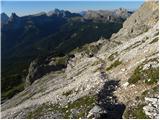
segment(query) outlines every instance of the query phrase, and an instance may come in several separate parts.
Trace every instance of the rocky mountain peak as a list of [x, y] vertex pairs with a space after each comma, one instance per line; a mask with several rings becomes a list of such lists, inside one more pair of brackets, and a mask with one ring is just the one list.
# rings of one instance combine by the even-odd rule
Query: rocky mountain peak
[[72, 14], [73, 13], [71, 13], [68, 11], [64, 10], [60, 10], [56, 8], [53, 10], [48, 12], [47, 15], [50, 16], [54, 16], [54, 15], [63, 17], [67, 17]]
[[8, 15], [3, 12], [2, 14], [1, 12], [1, 20], [2, 24], [6, 24], [7, 23], [9, 19]]
[[123, 18], [127, 18], [134, 12], [130, 11], [126, 10], [128, 9], [122, 8], [118, 8], [120, 9], [116, 9], [114, 12], [115, 16], [118, 16]]
[[18, 19], [19, 17], [16, 13], [12, 13], [9, 19], [9, 21], [13, 21]]

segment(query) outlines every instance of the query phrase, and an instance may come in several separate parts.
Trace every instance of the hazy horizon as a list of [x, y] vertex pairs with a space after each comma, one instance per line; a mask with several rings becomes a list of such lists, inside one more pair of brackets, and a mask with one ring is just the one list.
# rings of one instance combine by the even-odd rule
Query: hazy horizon
[[78, 12], [90, 10], [112, 10], [120, 8], [125, 8], [125, 9], [133, 11], [137, 9], [142, 5], [144, 1], [121, 1], [123, 2], [117, 1], [38, 1], [2, 1], [2, 9], [1, 13], [3, 12], [7, 14], [9, 16], [12, 14], [10, 13], [15, 13], [19, 16], [23, 16], [27, 15], [36, 14], [42, 12], [48, 12], [53, 10], [57, 8], [57, 9], [64, 10], [68, 10], [68, 11], [77, 13]]

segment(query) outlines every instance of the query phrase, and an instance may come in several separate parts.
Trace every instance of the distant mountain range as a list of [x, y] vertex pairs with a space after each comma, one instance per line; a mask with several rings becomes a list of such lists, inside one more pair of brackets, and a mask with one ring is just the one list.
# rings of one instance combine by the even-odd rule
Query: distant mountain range
[[[40, 43], [43, 43], [43, 48], [45, 43], [46, 44], [49, 42], [43, 42], [43, 41], [49, 38], [49, 39], [54, 37], [54, 42], [52, 41], [53, 45], [54, 44], [54, 48], [60, 45], [61, 41], [56, 38], [60, 32], [66, 34], [66, 30], [68, 32], [68, 36], [72, 36], [76, 35], [76, 32], [80, 32], [80, 30], [83, 34], [84, 32], [82, 28], [80, 28], [86, 24], [88, 24], [88, 28], [83, 29], [90, 29], [89, 26], [93, 28], [93, 23], [95, 26], [94, 31], [98, 31], [99, 33], [99, 29], [104, 32], [101, 25], [104, 24], [111, 24], [117, 26], [112, 29], [114, 27], [107, 28], [105, 34], [102, 34], [98, 35], [98, 38], [93, 35], [93, 39], [90, 39], [88, 42], [96, 41], [94, 39], [98, 40], [97, 39], [102, 36], [106, 37], [110, 37], [112, 31], [116, 32], [119, 25], [121, 25], [124, 20], [129, 16], [130, 16], [132, 12], [130, 12], [125, 9], [121, 8], [113, 11], [88, 11], [84, 12], [83, 16], [80, 14], [62, 10], [56, 9], [47, 13], [43, 12], [37, 14], [20, 17], [18, 16], [14, 13], [9, 17], [4, 13], [1, 14], [2, 26], [2, 55], [9, 56], [15, 56], [14, 54], [18, 55], [19, 56], [22, 52], [23, 51], [18, 51], [23, 48], [24, 49], [23, 54], [24, 56], [24, 51], [28, 53], [31, 49], [30, 43], [31, 43], [37, 47], [32, 46], [32, 50], [37, 53], [37, 51], [41, 51], [42, 49]], [[75, 34], [69, 30], [74, 29]], [[50, 48], [48, 49], [52, 49], [53, 47], [49, 47], [48, 45], [46, 46]], [[85, 39], [84, 36], [83, 39]], [[86, 39], [85, 42], [87, 42]], [[72, 28], [75, 27], [77, 28]], [[113, 30], [108, 30], [111, 29]], [[72, 39], [74, 38], [69, 38]]]

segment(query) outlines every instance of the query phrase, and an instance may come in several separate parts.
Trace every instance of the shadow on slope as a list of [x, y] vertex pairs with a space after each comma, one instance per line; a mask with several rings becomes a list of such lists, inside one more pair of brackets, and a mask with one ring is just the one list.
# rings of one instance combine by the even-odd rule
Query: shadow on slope
[[99, 118], [102, 119], [121, 119], [125, 109], [125, 105], [122, 103], [118, 103], [116, 95], [115, 97], [113, 93], [119, 86], [119, 81], [115, 80], [110, 80], [106, 82], [101, 90], [98, 94], [97, 97], [97, 103], [102, 109], [106, 111], [106, 113], [101, 114]]

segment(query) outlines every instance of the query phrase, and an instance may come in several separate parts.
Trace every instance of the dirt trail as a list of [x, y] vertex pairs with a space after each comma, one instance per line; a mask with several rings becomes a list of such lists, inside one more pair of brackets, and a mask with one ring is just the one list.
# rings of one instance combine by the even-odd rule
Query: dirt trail
[[106, 63], [104, 59], [103, 61], [103, 59], [96, 56], [95, 56], [101, 63], [101, 65], [99, 69], [100, 71], [101, 76], [100, 78], [105, 81], [106, 81], [103, 86], [101, 90], [98, 94], [98, 98], [97, 103], [103, 110], [107, 111], [107, 113], [101, 115], [101, 119], [105, 118], [110, 119], [121, 119], [124, 111], [125, 109], [125, 105], [122, 103], [118, 103], [117, 96], [114, 95], [114, 92], [118, 89], [116, 88], [121, 87], [118, 85], [120, 85], [118, 80], [110, 80], [109, 81], [108, 76], [106, 72]]

